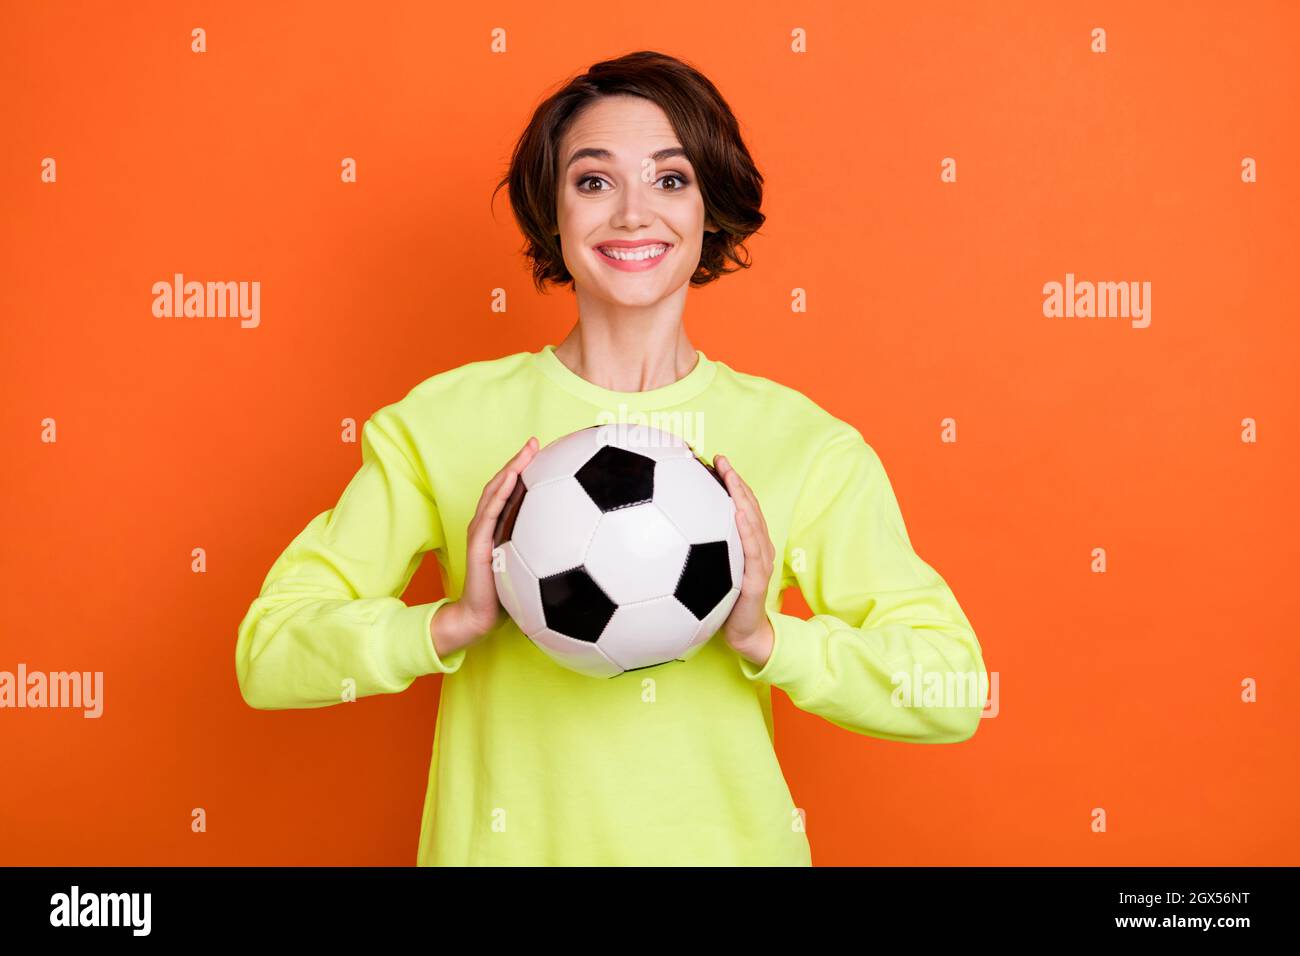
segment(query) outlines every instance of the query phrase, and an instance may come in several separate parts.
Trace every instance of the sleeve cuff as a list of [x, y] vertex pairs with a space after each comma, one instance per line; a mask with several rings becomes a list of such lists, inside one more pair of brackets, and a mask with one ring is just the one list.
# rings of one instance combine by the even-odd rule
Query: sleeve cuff
[[768, 607], [767, 615], [773, 629], [774, 643], [769, 659], [761, 667], [737, 654], [742, 673], [750, 680], [767, 683], [785, 690], [792, 698], [801, 698], [819, 685], [825, 669], [821, 662], [821, 650], [825, 636], [823, 627], [817, 622], [782, 613]]
[[405, 679], [413, 680], [417, 677], [435, 673], [453, 673], [460, 668], [468, 649], [462, 648], [444, 657], [440, 657], [435, 648], [431, 631], [432, 617], [442, 605], [448, 602], [450, 598], [443, 598], [431, 603], [407, 606], [397, 612], [397, 628], [402, 637], [398, 644], [398, 658], [394, 663]]

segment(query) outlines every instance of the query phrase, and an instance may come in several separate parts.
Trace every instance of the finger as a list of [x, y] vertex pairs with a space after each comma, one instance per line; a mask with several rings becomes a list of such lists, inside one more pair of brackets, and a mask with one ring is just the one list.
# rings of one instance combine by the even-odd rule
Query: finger
[[743, 512], [756, 529], [761, 525], [755, 512], [755, 502], [737, 476], [737, 485], [733, 496], [736, 503], [737, 510]]
[[493, 477], [489, 484], [502, 481], [506, 475], [512, 471], [521, 471], [536, 451], [537, 441], [536, 437], [531, 437], [521, 448]]
[[485, 508], [499, 491], [501, 485], [512, 472], [521, 472], [526, 466], [537, 449], [537, 441], [536, 437], [530, 437], [520, 451], [498, 471], [486, 485], [479, 501], [473, 520], [478, 520]]
[[718, 456], [719, 464], [719, 472], [729, 492], [736, 498], [743, 493], [744, 483], [739, 474], [724, 456]]
[[756, 522], [762, 527], [763, 531], [767, 533], [766, 523], [756, 498], [738, 473], [724, 455], [715, 455], [715, 461], [719, 475], [723, 478], [724, 484], [736, 502], [738, 511], [742, 506], [742, 502], [748, 502], [751, 510], [756, 514]]
[[745, 559], [742, 591], [746, 582], [752, 588], [765, 587], [771, 573], [771, 566], [755, 528], [745, 511], [737, 511], [737, 523], [740, 530], [743, 551]]
[[494, 527], [497, 519], [503, 510], [513, 490], [515, 484], [519, 479], [520, 472], [512, 469], [505, 474], [496, 491], [488, 500], [482, 515], [482, 522], [485, 528]]
[[737, 472], [737, 479], [740, 483], [744, 493], [750, 502], [752, 507], [752, 511], [765, 536], [770, 537], [768, 526], [759, 501], [754, 491]]
[[744, 559], [744, 570], [741, 585], [742, 593], [748, 585], [752, 588], [753, 580], [752, 576], [753, 566], [760, 558], [756, 553], [753, 531], [744, 511], [739, 509], [736, 513], [736, 521], [740, 535], [742, 551]]
[[756, 496], [751, 492], [754, 502], [754, 510], [762, 527], [763, 533], [766, 540], [770, 541], [770, 534], [765, 517]]
[[742, 485], [737, 496], [737, 512], [744, 511], [749, 521], [755, 527], [755, 535], [758, 539], [764, 563], [774, 561], [775, 555], [775, 550], [766, 521], [756, 497], [748, 486], [737, 476]]
[[765, 564], [767, 558], [765, 541], [766, 537], [753, 517], [752, 510], [747, 508], [739, 512], [752, 540], [752, 554], [746, 554], [747, 567], [751, 565], [760, 566]]
[[748, 486], [738, 472], [724, 456], [718, 455], [721, 466], [720, 471], [729, 489], [739, 489], [741, 493], [745, 493], [749, 491]]
[[761, 557], [758, 541], [754, 526], [747, 512], [742, 509], [738, 509], [736, 515], [741, 538], [742, 550], [747, 561]]
[[485, 542], [487, 547], [491, 547], [498, 521], [511, 497], [517, 483], [522, 481], [522, 468], [510, 468], [503, 477], [494, 493], [484, 501], [471, 532], [471, 537], [480, 538]]
[[470, 521], [470, 527], [474, 528], [481, 522], [483, 515], [507, 476], [508, 473], [500, 473], [492, 478], [485, 487], [476, 506], [476, 510]]
[[760, 505], [756, 496], [748, 485], [734, 468], [729, 468], [729, 475], [734, 475], [734, 481], [737, 492], [735, 497], [743, 499], [748, 503], [750, 509], [753, 514], [755, 523], [761, 528], [764, 535], [769, 535], [767, 524]]

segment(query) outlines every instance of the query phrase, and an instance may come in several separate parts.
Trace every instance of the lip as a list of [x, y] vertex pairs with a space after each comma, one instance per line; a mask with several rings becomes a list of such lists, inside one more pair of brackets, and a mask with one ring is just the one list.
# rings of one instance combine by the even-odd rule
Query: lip
[[[663, 240], [647, 239], [645, 240], [612, 240], [596, 244], [592, 248], [594, 254], [607, 265], [620, 271], [629, 272], [647, 271], [658, 266], [675, 248], [674, 244]], [[635, 261], [626, 261], [616, 260], [604, 255], [600, 250], [603, 247], [627, 250], [662, 245], [667, 247], [663, 253], [657, 257]]]

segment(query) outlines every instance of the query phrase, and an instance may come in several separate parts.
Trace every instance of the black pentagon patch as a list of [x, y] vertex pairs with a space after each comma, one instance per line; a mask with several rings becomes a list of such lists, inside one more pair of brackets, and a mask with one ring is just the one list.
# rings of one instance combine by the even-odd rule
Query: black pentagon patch
[[727, 541], [718, 541], [692, 545], [674, 595], [699, 620], [703, 620], [732, 588], [731, 575]]
[[655, 462], [650, 458], [615, 446], [604, 446], [576, 472], [575, 477], [601, 511], [605, 512], [649, 501], [653, 498], [653, 477]]
[[543, 578], [540, 582], [541, 597], [546, 623], [551, 630], [572, 638], [591, 643], [596, 642], [617, 608], [582, 567]]
[[498, 547], [512, 538], [514, 528], [526, 491], [521, 477], [516, 477], [514, 486], [498, 518], [493, 539], [494, 547]]

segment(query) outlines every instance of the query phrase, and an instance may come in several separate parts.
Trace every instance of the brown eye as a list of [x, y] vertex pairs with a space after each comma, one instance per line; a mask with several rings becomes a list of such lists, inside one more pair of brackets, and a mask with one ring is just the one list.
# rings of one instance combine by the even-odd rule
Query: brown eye
[[603, 188], [594, 190], [584, 188], [584, 184], [591, 182], [605, 182], [600, 177], [592, 176], [586, 176], [579, 180], [577, 184], [579, 191], [594, 192], [605, 191]]

